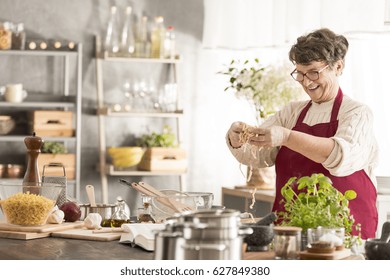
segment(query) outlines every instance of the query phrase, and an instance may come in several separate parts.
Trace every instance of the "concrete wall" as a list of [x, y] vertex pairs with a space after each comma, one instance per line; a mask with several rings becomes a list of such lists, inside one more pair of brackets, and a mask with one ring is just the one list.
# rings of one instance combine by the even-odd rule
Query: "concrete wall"
[[[180, 85], [183, 96], [183, 108], [191, 110], [191, 100], [195, 94], [194, 77], [196, 57], [201, 44], [203, 17], [203, 0], [153, 0], [129, 1], [69, 0], [65, 1], [55, 0], [48, 1], [38, 0], [25, 1], [21, 0], [0, 0], [0, 21], [23, 22], [26, 29], [28, 38], [61, 39], [83, 43], [82, 120], [81, 194], [81, 201], [85, 203], [87, 199], [84, 188], [86, 184], [94, 184], [97, 192], [98, 203], [100, 198], [100, 178], [96, 168], [98, 160], [98, 122], [95, 114], [96, 104], [96, 81], [95, 74], [94, 41], [95, 35], [103, 34], [108, 18], [110, 5], [116, 4], [122, 13], [124, 7], [129, 4], [133, 6], [136, 15], [145, 14], [151, 17], [163, 15], [167, 25], [172, 25], [176, 28], [178, 51], [186, 58], [180, 66]], [[143, 119], [129, 120], [109, 119], [107, 123], [107, 145], [129, 143], [133, 137], [149, 131], [160, 130], [163, 121], [152, 122]], [[28, 76], [22, 81], [28, 91], [44, 90], [57, 90], [59, 85], [47, 82], [47, 75], [52, 75], [49, 70], [42, 70], [35, 62], [28, 65], [23, 65]], [[110, 95], [121, 94], [121, 84], [124, 78], [120, 77], [123, 73], [130, 76], [146, 70], [140, 66], [127, 70], [120, 67], [105, 69], [111, 72], [112, 76], [105, 79], [106, 90]], [[118, 195], [124, 197], [134, 212], [140, 200], [136, 192], [118, 184], [117, 177], [109, 179], [109, 202], [113, 203]], [[20, 80], [12, 74], [12, 62], [2, 58], [1, 64], [0, 85], [8, 83], [10, 79], [16, 82]], [[156, 177], [158, 178], [148, 178], [148, 182], [163, 188], [169, 188], [178, 184], [178, 179], [174, 178]], [[185, 126], [191, 126], [191, 117], [186, 115]], [[188, 141], [188, 130], [184, 130], [183, 141]], [[5, 147], [5, 143], [0, 143], [0, 149], [9, 150], [9, 146]], [[11, 151], [8, 155], [10, 161], [14, 160], [14, 155]], [[12, 149], [21, 149], [17, 142]], [[132, 180], [139, 180], [142, 178], [132, 178]], [[145, 71], [156, 71], [150, 69]]]

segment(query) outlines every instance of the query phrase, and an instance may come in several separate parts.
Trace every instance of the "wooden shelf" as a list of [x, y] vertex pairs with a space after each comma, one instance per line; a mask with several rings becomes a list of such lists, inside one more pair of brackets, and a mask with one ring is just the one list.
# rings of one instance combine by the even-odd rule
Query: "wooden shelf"
[[115, 176], [164, 176], [181, 175], [186, 174], [186, 172], [180, 171], [145, 171], [137, 170], [136, 167], [130, 168], [116, 168], [112, 165], [107, 165], [106, 168], [106, 172], [108, 175]]
[[97, 110], [98, 115], [110, 116], [115, 117], [148, 117], [169, 118], [173, 118], [182, 117], [183, 115], [183, 110], [179, 110], [175, 112], [171, 113], [155, 112], [132, 112], [118, 111], [114, 111], [112, 108], [106, 107]]

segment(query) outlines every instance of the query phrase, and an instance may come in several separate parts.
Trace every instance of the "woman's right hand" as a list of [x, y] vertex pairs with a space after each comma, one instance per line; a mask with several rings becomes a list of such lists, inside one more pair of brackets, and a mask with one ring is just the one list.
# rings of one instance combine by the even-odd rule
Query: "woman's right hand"
[[245, 125], [245, 123], [237, 121], [239, 122], [233, 122], [228, 132], [228, 136], [230, 143], [233, 148], [237, 148], [241, 147], [243, 143], [241, 143], [240, 138], [240, 134], [242, 131]]

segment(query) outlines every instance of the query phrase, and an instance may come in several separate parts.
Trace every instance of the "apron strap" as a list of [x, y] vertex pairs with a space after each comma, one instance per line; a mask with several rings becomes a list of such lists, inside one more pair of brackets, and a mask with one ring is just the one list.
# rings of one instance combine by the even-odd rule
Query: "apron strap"
[[335, 100], [332, 111], [331, 116], [331, 122], [336, 121], [338, 116], [339, 110], [340, 109], [343, 97], [343, 94], [341, 88], [339, 87], [338, 93]]

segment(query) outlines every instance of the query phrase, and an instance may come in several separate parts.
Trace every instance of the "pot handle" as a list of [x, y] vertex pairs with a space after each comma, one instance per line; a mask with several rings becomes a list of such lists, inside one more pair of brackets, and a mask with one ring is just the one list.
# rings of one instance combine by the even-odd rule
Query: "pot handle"
[[245, 235], [249, 235], [253, 233], [253, 229], [250, 227], [242, 227], [244, 228], [240, 228], [238, 231], [238, 235], [242, 236]]
[[183, 249], [188, 250], [195, 251], [199, 251], [203, 249], [210, 250], [221, 251], [225, 251], [227, 248], [228, 247], [224, 244], [183, 244], [182, 247]]

